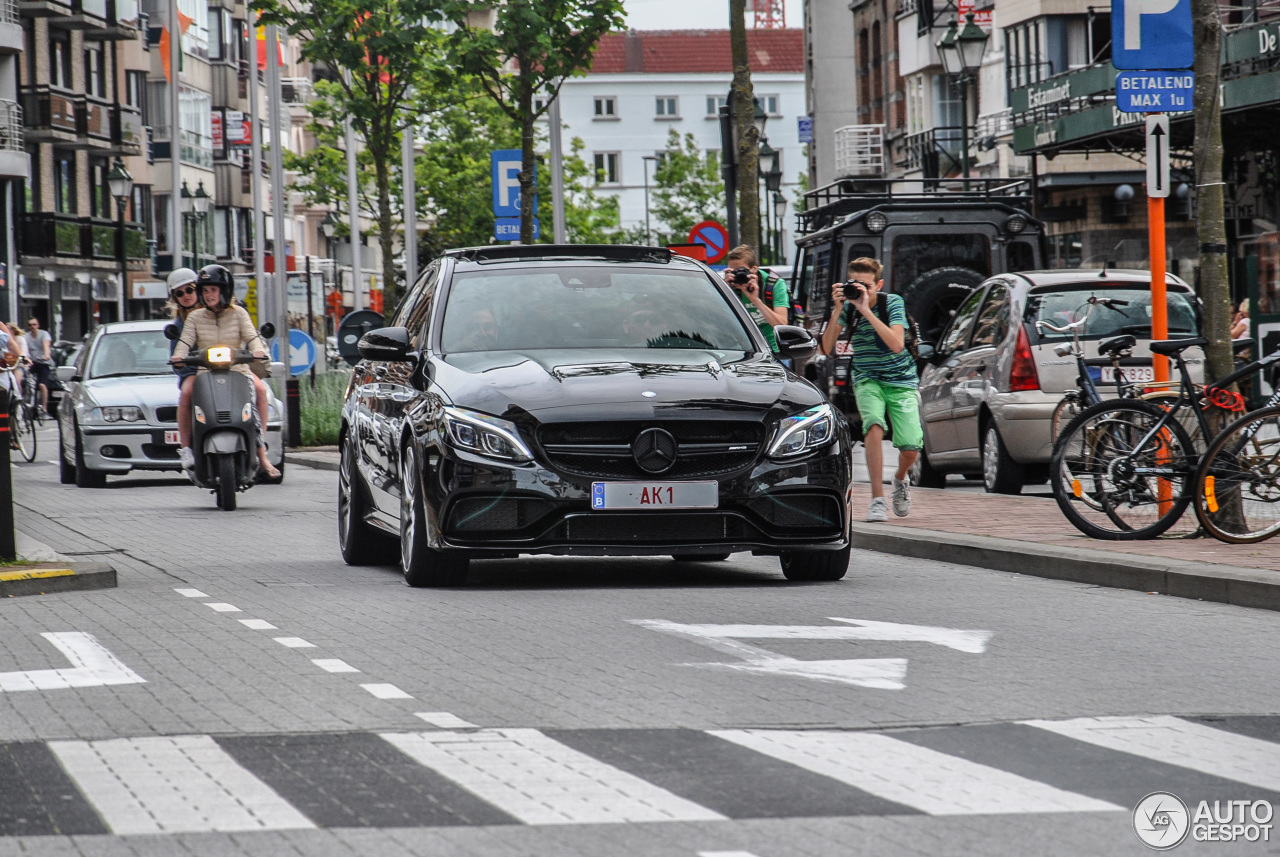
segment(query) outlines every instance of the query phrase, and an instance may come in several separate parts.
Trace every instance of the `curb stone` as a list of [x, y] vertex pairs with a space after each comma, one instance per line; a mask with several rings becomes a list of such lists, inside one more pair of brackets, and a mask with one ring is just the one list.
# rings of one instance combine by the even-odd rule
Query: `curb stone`
[[1036, 576], [1270, 610], [1280, 610], [1280, 573], [1219, 564], [1165, 559], [1133, 554], [1119, 554], [1082, 548], [1064, 547], [1016, 540], [913, 528], [853, 523], [851, 541], [854, 548]]
[[117, 572], [112, 566], [102, 563], [62, 563], [52, 567], [17, 569], [0, 572], [0, 598], [111, 588], [117, 587]]
[[339, 471], [339, 463], [336, 455], [321, 453], [312, 453], [301, 451], [299, 452], [286, 452], [284, 457], [286, 462], [292, 465], [327, 471]]

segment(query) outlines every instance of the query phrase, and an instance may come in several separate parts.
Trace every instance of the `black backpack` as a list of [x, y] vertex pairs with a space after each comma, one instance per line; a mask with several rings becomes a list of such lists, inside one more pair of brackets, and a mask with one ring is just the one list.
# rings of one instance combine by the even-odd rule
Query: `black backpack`
[[[907, 313], [907, 323], [904, 329], [904, 347], [918, 363], [920, 359], [918, 346], [921, 339], [919, 325], [911, 314]], [[873, 306], [873, 311], [876, 315], [886, 326], [890, 326], [886, 297], [882, 299], [878, 298]], [[853, 332], [861, 321], [863, 317], [859, 313], [846, 332], [845, 336], [851, 339]]]
[[[773, 308], [773, 284], [781, 280], [766, 269], [760, 269], [761, 277], [761, 299], [764, 304], [771, 309]], [[787, 310], [787, 324], [796, 324], [798, 319], [803, 319], [803, 309], [793, 295], [791, 297]]]

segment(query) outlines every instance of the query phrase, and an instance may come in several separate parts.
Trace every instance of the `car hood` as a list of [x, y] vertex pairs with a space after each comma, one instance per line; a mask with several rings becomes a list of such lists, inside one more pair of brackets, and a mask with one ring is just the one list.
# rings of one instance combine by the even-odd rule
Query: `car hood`
[[139, 375], [87, 380], [79, 383], [82, 393], [92, 399], [97, 406], [127, 406], [131, 405], [153, 409], [159, 407], [177, 405], [179, 393], [176, 376], [170, 373], [163, 375]]
[[722, 409], [764, 412], [779, 407], [788, 412], [823, 402], [821, 394], [808, 383], [796, 378], [768, 356], [758, 355], [732, 360], [722, 352], [700, 350], [658, 351], [642, 349], [577, 350], [535, 350], [454, 354], [432, 361], [435, 382], [454, 404], [496, 415], [508, 415], [521, 411], [537, 414], [544, 420], [599, 419], [599, 406], [607, 405], [613, 418], [644, 418], [675, 409]]

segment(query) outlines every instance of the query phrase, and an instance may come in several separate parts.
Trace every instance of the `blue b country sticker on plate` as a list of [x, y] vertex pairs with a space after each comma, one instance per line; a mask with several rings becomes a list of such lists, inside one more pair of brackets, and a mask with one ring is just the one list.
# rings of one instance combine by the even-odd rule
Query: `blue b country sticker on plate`
[[597, 509], [604, 508], [605, 502], [605, 485], [602, 483], [593, 483], [592, 498], [592, 508]]

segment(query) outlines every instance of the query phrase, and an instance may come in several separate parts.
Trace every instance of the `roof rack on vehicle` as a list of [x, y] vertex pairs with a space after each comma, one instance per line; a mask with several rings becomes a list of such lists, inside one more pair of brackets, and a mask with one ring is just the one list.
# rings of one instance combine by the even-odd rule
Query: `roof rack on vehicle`
[[[805, 193], [806, 209], [798, 214], [800, 233], [805, 234], [830, 226], [841, 218], [876, 206], [891, 205], [912, 205], [916, 206], [970, 204], [982, 205], [1001, 204], [1031, 212], [1031, 183], [1029, 179], [972, 177], [968, 179], [922, 179], [905, 181], [896, 186], [882, 182], [869, 183], [851, 179], [840, 180]], [[963, 187], [967, 181], [968, 191]]]
[[445, 255], [468, 261], [483, 262], [516, 260], [521, 259], [601, 259], [612, 261], [667, 263], [674, 257], [673, 252], [667, 248], [635, 245], [560, 244], [526, 244], [522, 245], [498, 245], [453, 249], [445, 251]]

